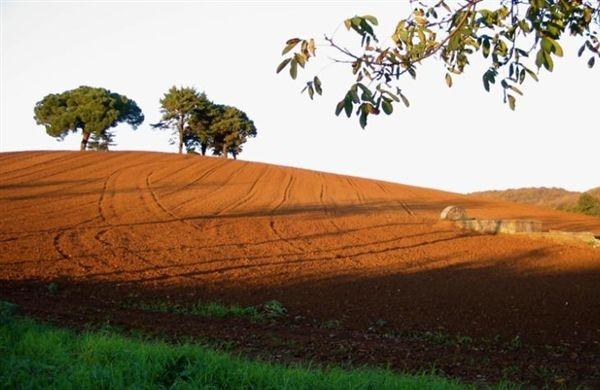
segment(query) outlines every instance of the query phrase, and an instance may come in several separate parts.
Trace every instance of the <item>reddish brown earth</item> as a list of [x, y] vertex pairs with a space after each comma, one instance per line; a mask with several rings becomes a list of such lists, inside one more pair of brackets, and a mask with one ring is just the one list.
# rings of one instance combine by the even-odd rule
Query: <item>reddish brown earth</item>
[[[128, 152], [31, 152], [0, 154], [0, 298], [17, 302], [27, 314], [70, 324], [107, 320], [123, 326], [174, 335], [184, 334], [234, 342], [246, 351], [271, 351], [281, 359], [308, 358], [316, 361], [386, 364], [402, 369], [417, 370], [432, 362], [446, 373], [471, 379], [496, 380], [504, 376], [535, 382], [546, 375], [559, 382], [600, 384], [600, 250], [584, 245], [566, 245], [547, 240], [505, 235], [492, 236], [465, 232], [438, 220], [439, 212], [450, 203], [465, 207], [472, 216], [483, 218], [529, 218], [542, 220], [547, 228], [600, 233], [600, 219], [506, 202], [384, 182], [250, 162], [156, 153]], [[275, 324], [259, 325], [237, 319], [211, 320], [123, 309], [123, 304], [138, 299], [172, 301], [216, 300], [244, 305], [259, 305], [268, 300], [280, 300], [288, 310], [288, 316]], [[470, 336], [479, 347], [434, 346], [425, 332]], [[294, 341], [295, 349], [270, 344], [273, 336]], [[50, 294], [46, 286], [57, 281], [60, 293]], [[327, 321], [340, 322], [334, 331], [320, 326]], [[349, 343], [339, 359], [333, 348]]]

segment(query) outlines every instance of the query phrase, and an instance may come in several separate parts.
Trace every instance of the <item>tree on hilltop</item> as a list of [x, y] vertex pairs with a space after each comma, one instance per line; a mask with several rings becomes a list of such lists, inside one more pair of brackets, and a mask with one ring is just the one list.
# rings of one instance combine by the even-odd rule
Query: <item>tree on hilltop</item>
[[235, 159], [242, 150], [242, 145], [246, 142], [247, 138], [256, 136], [257, 132], [253, 122], [247, 116], [244, 112], [234, 107], [215, 104], [204, 94], [191, 87], [171, 87], [160, 101], [163, 115], [160, 122], [151, 126], [158, 128], [172, 128], [179, 143], [179, 153], [182, 153], [184, 145], [188, 153], [195, 152], [199, 148], [202, 155], [205, 155], [208, 149], [212, 149], [213, 154], [222, 156], [226, 158], [229, 153], [233, 154]]
[[[381, 44], [375, 31], [378, 21], [373, 15], [355, 16], [344, 21], [345, 28], [361, 37], [358, 49], [349, 49], [336, 41], [334, 36], [325, 36], [323, 43], [318, 45], [314, 39], [291, 38], [286, 42], [282, 55], [289, 55], [277, 68], [278, 73], [288, 67], [291, 78], [296, 79], [299, 68], [304, 68], [316, 55], [316, 46], [325, 46], [336, 56], [330, 61], [346, 66], [356, 78], [335, 108], [336, 116], [343, 112], [349, 117], [355, 114], [364, 129], [369, 115], [392, 114], [397, 102], [409, 107], [409, 101], [402, 89], [402, 82], [407, 76], [415, 79], [422, 61], [436, 58], [443, 66], [442, 77], [448, 87], [452, 87], [455, 75], [463, 74], [475, 53], [480, 53], [487, 63], [482, 78], [483, 87], [488, 91], [499, 83], [504, 103], [514, 110], [518, 96], [523, 94], [522, 85], [527, 79], [538, 81], [538, 74], [542, 68], [552, 73], [555, 58], [564, 56], [563, 49], [559, 42], [567, 33], [581, 40], [578, 56], [585, 56], [588, 67], [592, 68], [600, 56], [600, 0], [503, 0], [497, 1], [475, 0], [452, 1], [444, 0], [409, 0], [413, 6], [410, 14], [398, 21], [391, 37], [392, 44]], [[304, 90], [312, 100], [315, 94], [322, 94], [321, 80], [317, 74], [306, 83]], [[482, 8], [487, 5], [493, 8]]]
[[184, 132], [184, 143], [188, 152], [194, 151], [199, 147], [202, 155], [205, 156], [207, 151], [213, 143], [213, 131], [211, 127], [213, 122], [221, 115], [221, 111], [218, 105], [213, 104], [206, 96], [205, 94], [201, 94], [197, 107], [192, 112], [189, 120]]
[[114, 139], [114, 135], [111, 131], [107, 131], [102, 134], [92, 134], [87, 144], [87, 149], [91, 150], [100, 151], [108, 151], [110, 147], [115, 146]]
[[71, 132], [82, 131], [81, 151], [87, 148], [90, 136], [101, 138], [113, 137], [108, 130], [122, 123], [127, 123], [135, 129], [143, 122], [144, 116], [135, 102], [123, 95], [115, 93], [103, 88], [97, 88], [85, 86], [80, 87], [57, 94], [49, 94], [36, 104], [34, 111], [34, 118], [37, 124], [45, 126], [47, 134], [62, 140]]
[[178, 152], [182, 153], [185, 142], [185, 130], [188, 125], [193, 113], [200, 105], [203, 99], [207, 99], [204, 93], [200, 94], [194, 87], [184, 87], [178, 88], [173, 85], [160, 101], [162, 116], [160, 123], [151, 125], [155, 128], [166, 129], [172, 128], [178, 144]]
[[230, 152], [235, 160], [242, 149], [242, 145], [246, 142], [248, 138], [257, 136], [257, 130], [253, 121], [249, 119], [246, 113], [234, 107], [228, 106], [219, 106], [219, 114], [212, 123], [211, 128], [213, 139], [212, 146], [213, 150], [213, 154], [226, 158]]
[[577, 204], [568, 211], [571, 211], [593, 216], [600, 216], [600, 198], [597, 198], [587, 193], [582, 193], [579, 198]]

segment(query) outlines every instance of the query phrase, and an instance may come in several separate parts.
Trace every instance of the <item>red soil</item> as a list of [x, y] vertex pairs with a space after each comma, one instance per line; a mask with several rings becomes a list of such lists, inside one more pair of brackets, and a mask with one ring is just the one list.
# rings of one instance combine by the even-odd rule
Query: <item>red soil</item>
[[[77, 304], [102, 296], [124, 299], [132, 294], [169, 296], [173, 300], [205, 299], [252, 305], [275, 299], [281, 301], [293, 316], [339, 321], [350, 331], [365, 329], [383, 318], [391, 328], [406, 330], [439, 330], [476, 337], [516, 337], [535, 344], [586, 343], [598, 349], [600, 330], [600, 250], [584, 245], [567, 245], [545, 240], [505, 235], [491, 236], [465, 232], [437, 219], [441, 210], [450, 203], [465, 207], [472, 216], [483, 218], [529, 218], [542, 220], [547, 228], [600, 232], [600, 219], [535, 207], [391, 183], [249, 162], [168, 154], [132, 152], [29, 152], [0, 154], [0, 297], [18, 300], [35, 312], [36, 300], [26, 297], [41, 284], [60, 279], [62, 285], [77, 285]], [[38, 310], [50, 315], [53, 309], [39, 306]]]

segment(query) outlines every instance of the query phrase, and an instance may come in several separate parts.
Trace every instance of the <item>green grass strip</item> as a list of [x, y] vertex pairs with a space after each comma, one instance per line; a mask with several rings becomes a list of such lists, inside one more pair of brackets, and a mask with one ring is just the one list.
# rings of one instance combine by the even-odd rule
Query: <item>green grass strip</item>
[[416, 375], [400, 375], [387, 370], [359, 369], [349, 371], [337, 368], [324, 369], [281, 365], [247, 360], [192, 344], [171, 344], [154, 340], [144, 340], [120, 335], [113, 330], [88, 331], [81, 333], [40, 324], [28, 319], [14, 317], [0, 323], [0, 388], [59, 388], [63, 389], [146, 388], [260, 389], [458, 389], [469, 388], [457, 382], [428, 374]]

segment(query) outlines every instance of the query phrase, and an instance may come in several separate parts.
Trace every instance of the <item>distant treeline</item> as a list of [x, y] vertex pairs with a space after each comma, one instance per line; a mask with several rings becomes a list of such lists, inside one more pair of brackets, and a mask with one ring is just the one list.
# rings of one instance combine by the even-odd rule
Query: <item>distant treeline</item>
[[[235, 159], [249, 137], [256, 137], [257, 131], [255, 125], [244, 112], [235, 107], [213, 103], [207, 96], [190, 87], [178, 88], [174, 86], [160, 100], [162, 117], [159, 122], [151, 125], [154, 129], [170, 130], [174, 133], [170, 143], [177, 143], [179, 154], [185, 148], [188, 153], [200, 153], [204, 156], [209, 149], [213, 154], [227, 157], [230, 153]], [[36, 123], [45, 126], [47, 134], [62, 141], [69, 133], [75, 133], [81, 130], [82, 135], [81, 150], [107, 150], [114, 145], [114, 127], [121, 123], [127, 123], [135, 129], [145, 120], [144, 116], [136, 102], [126, 97], [103, 88], [81, 86], [75, 89], [56, 94], [49, 94], [36, 104], [34, 110]]]
[[504, 190], [487, 191], [471, 193], [474, 195], [484, 196], [498, 198], [513, 202], [537, 205], [564, 211], [573, 212], [594, 216], [600, 216], [600, 187], [590, 189], [584, 192], [567, 191], [561, 188], [547, 188], [543, 187], [537, 188], [520, 188]]
[[599, 198], [587, 193], [582, 193], [579, 197], [577, 203], [573, 206], [563, 208], [566, 211], [574, 212], [592, 216], [596, 216], [600, 217], [600, 198]]

